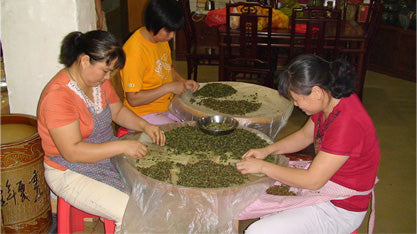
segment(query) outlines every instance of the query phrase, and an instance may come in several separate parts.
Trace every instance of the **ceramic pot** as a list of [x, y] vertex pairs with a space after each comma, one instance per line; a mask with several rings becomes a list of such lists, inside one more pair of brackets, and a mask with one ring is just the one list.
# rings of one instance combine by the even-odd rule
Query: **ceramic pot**
[[44, 174], [43, 158], [44, 154], [41, 145], [41, 141], [36, 129], [37, 125], [37, 121], [34, 116], [19, 114], [13, 114], [9, 115], [1, 115], [1, 122], [2, 138], [1, 147], [1, 198], [2, 232], [9, 233], [47, 233], [52, 225], [52, 216], [50, 198], [50, 190], [45, 181]]

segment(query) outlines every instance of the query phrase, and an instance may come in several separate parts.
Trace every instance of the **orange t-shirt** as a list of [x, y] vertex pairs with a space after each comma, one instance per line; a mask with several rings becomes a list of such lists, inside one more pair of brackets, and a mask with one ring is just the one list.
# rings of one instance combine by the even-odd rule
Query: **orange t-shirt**
[[[65, 168], [49, 159], [47, 156], [56, 156], [60, 154], [53, 141], [49, 133], [49, 129], [53, 129], [65, 126], [72, 123], [77, 120], [79, 121], [81, 135], [83, 140], [89, 137], [93, 130], [94, 124], [93, 118], [87, 107], [86, 102], [66, 85], [71, 81], [67, 74], [63, 69], [50, 81], [43, 91], [38, 106], [38, 132], [41, 138], [42, 146], [45, 153], [44, 162], [55, 168], [65, 170]], [[120, 100], [108, 79], [101, 86], [102, 104], [104, 109], [106, 106], [106, 99], [111, 104], [118, 102]]]
[[139, 116], [142, 116], [151, 113], [167, 112], [170, 102], [173, 97], [172, 93], [167, 94], [148, 104], [133, 107], [126, 101], [126, 92], [139, 92], [142, 90], [149, 90], [157, 88], [164, 84], [172, 81], [172, 66], [171, 51], [168, 42], [153, 43], [148, 41], [141, 35], [140, 31], [145, 30], [144, 26], [135, 32], [126, 42], [123, 47], [123, 49], [126, 55], [126, 62], [124, 67], [120, 71], [122, 85], [125, 95], [124, 104]]

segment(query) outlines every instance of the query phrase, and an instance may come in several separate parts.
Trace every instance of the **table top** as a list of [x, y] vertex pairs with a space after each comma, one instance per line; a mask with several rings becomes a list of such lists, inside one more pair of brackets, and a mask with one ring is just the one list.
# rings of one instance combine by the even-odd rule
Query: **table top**
[[[225, 114], [209, 108], [191, 101], [194, 97], [192, 93], [188, 92], [180, 96], [175, 97], [172, 101], [170, 107], [170, 111], [180, 119], [186, 121], [196, 120], [200, 117], [214, 115], [224, 115], [231, 116], [238, 120], [240, 125], [252, 127], [261, 131], [273, 139], [276, 137], [279, 131], [286, 123], [293, 110], [293, 103], [280, 95], [277, 90], [260, 85], [242, 82], [219, 82], [230, 85], [238, 91], [237, 93], [227, 98], [230, 100], [245, 100], [251, 95], [256, 95], [257, 100], [255, 101], [263, 104], [257, 111], [246, 114], [242, 116]], [[201, 83], [200, 86], [202, 87], [208, 83]]]
[[[364, 41], [366, 38], [366, 34], [363, 26], [352, 20], [343, 20], [341, 25], [340, 38], [341, 41], [347, 40], [348, 41]], [[289, 40], [291, 35], [291, 28], [272, 28], [271, 33], [271, 37], [273, 41], [271, 46], [284, 46], [289, 43], [283, 43], [278, 40], [284, 39]], [[220, 26], [218, 28], [220, 39], [220, 45], [224, 45], [224, 39], [226, 35], [226, 31], [225, 27]], [[331, 31], [328, 33], [330, 36], [335, 34], [335, 27], [328, 26], [328, 30]], [[231, 30], [231, 35], [239, 35], [239, 29], [235, 29]], [[258, 31], [259, 35], [263, 36], [263, 35], [267, 36], [267, 31]], [[302, 33], [299, 34], [302, 35]]]

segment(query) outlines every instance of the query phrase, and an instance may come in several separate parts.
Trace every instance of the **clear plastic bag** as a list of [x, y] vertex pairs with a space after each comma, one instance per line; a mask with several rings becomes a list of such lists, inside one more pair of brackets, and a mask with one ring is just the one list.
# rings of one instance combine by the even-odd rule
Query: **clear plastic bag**
[[[261, 176], [255, 180], [242, 185], [224, 188], [194, 188], [186, 187], [170, 184], [153, 179], [142, 174], [134, 168], [134, 160], [125, 155], [120, 155], [111, 159], [121, 173], [131, 192], [130, 198], [125, 213], [122, 226], [122, 233], [237, 233], [237, 226], [235, 222], [235, 218], [242, 211], [270, 186], [275, 182], [266, 176]], [[195, 125], [195, 121], [184, 122], [160, 126], [164, 130], [172, 126], [185, 125]], [[281, 156], [277, 156], [277, 163], [281, 165], [288, 165], [288, 158]], [[123, 137], [126, 139], [136, 139], [141, 140], [140, 134], [130, 134]], [[273, 142], [264, 134], [256, 130], [250, 130], [255, 131], [264, 139], [271, 143]]]

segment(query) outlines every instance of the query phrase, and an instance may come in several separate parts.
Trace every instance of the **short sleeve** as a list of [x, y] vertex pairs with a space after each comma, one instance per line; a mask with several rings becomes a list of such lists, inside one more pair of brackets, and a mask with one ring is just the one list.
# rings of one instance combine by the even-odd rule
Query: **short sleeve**
[[321, 145], [320, 150], [324, 151], [328, 153], [339, 155], [354, 156], [359, 156], [362, 151], [364, 141], [365, 133], [360, 124], [351, 117], [341, 115], [343, 116], [338, 116], [334, 122], [330, 124], [323, 137]]
[[47, 128], [48, 129], [54, 129], [60, 127], [65, 126], [79, 119], [79, 114], [78, 114], [75, 102], [76, 101], [71, 93], [66, 89], [62, 87], [50, 90], [43, 98], [42, 103], [41, 110], [38, 112], [42, 114], [42, 117]]
[[136, 54], [132, 54], [132, 52], [126, 52], [126, 61], [125, 65], [120, 71], [122, 87], [125, 92], [137, 92], [141, 90], [143, 86], [143, 79], [145, 72], [145, 65], [146, 61]]

